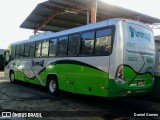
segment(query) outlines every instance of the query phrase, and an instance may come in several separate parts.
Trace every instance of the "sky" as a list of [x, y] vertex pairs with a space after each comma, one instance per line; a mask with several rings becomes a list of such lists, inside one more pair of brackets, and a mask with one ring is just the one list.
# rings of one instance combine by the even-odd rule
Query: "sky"
[[[34, 34], [33, 31], [34, 30], [23, 29], [19, 27], [21, 24], [28, 16], [33, 10], [39, 2], [40, 3], [45, 1], [47, 0], [2, 0], [0, 6], [0, 14], [1, 18], [0, 19], [1, 25], [0, 44], [0, 49], [6, 49], [8, 45], [14, 42], [27, 39]], [[155, 17], [160, 19], [160, 14], [159, 10], [160, 0], [102, 0], [110, 4], [123, 7], [129, 9], [145, 14]], [[154, 30], [154, 34], [156, 35], [160, 35], [160, 29], [158, 30]]]

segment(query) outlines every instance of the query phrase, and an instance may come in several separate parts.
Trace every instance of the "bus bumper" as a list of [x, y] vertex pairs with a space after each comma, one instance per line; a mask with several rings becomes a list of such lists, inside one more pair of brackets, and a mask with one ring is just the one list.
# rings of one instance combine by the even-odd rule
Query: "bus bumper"
[[109, 80], [109, 84], [107, 85], [109, 85], [108, 90], [108, 97], [115, 97], [130, 96], [135, 96], [147, 94], [151, 92], [153, 87], [153, 84], [152, 84], [145, 86], [139, 86], [133, 87], [129, 86], [116, 83], [115, 80]]

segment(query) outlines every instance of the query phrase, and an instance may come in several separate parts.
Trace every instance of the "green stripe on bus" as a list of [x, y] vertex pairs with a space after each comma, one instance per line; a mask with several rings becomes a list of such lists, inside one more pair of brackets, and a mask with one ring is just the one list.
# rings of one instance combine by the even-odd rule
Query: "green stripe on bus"
[[[64, 60], [66, 61], [57, 61], [50, 64], [42, 70], [39, 74], [40, 77], [45, 85], [46, 85], [47, 75], [49, 74], [53, 74], [57, 75], [58, 79], [59, 87], [62, 90], [68, 91], [70, 92], [82, 94], [99, 96], [108, 97], [114, 97], [130, 95], [130, 92], [125, 94], [122, 92], [127, 91], [131, 91], [132, 93], [131, 94], [136, 96], [137, 92], [135, 91], [140, 91], [138, 92], [143, 93], [151, 90], [153, 80], [151, 80], [152, 76], [150, 73], [137, 74], [133, 69], [127, 66], [124, 66], [125, 76], [125, 78], [131, 79], [135, 77], [136, 74], [138, 79], [139, 78], [148, 78], [148, 80], [145, 80], [145, 85], [148, 85], [146, 86], [132, 86], [132, 87], [125, 84], [123, 85], [118, 83], [113, 79], [109, 79], [109, 74], [90, 65], [84, 64], [82, 62], [72, 61]], [[21, 80], [24, 81], [36, 84], [40, 84], [39, 83], [38, 79], [34, 78], [34, 80], [27, 77], [25, 75], [23, 72], [16, 72], [16, 78]], [[133, 79], [133, 83], [137, 84], [136, 82], [138, 81], [134, 80]]]

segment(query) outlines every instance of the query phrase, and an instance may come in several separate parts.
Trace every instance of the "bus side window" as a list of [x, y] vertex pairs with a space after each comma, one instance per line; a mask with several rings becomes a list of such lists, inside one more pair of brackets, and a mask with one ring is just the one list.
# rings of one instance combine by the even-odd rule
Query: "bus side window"
[[34, 42], [30, 44], [30, 52], [29, 57], [32, 58], [35, 56], [35, 42]]
[[35, 53], [35, 57], [41, 57], [41, 42], [36, 42], [36, 48]]
[[15, 55], [17, 59], [19, 57], [20, 49], [20, 45], [17, 45], [16, 48], [16, 54]]
[[112, 32], [112, 28], [105, 28], [103, 29], [97, 30], [96, 33], [96, 39], [95, 50], [95, 54], [103, 55], [106, 54], [110, 54], [111, 52], [111, 40]]
[[24, 57], [28, 57], [29, 55], [30, 44], [28, 43], [29, 44], [25, 44], [25, 48]]
[[11, 51], [11, 58], [9, 59], [13, 60], [15, 57], [15, 52], [16, 46], [12, 46]]
[[160, 51], [160, 42], [159, 41], [155, 41], [155, 50]]
[[60, 37], [58, 41], [58, 56], [66, 56], [67, 54], [67, 48], [68, 40], [68, 36], [64, 36], [66, 37]]
[[50, 39], [50, 43], [49, 52], [49, 56], [53, 57], [56, 56], [57, 52], [57, 39]]
[[49, 40], [44, 40], [42, 43], [42, 55], [40, 56], [44, 57], [48, 57], [49, 45]]
[[69, 37], [68, 50], [68, 55], [71, 56], [77, 56], [79, 51], [78, 51], [80, 40], [80, 35], [78, 34], [73, 34], [75, 35], [70, 35]]
[[81, 38], [81, 54], [88, 55], [95, 53], [94, 52], [94, 38], [95, 34], [94, 36], [95, 32], [93, 30], [91, 31], [89, 31], [82, 33]]
[[22, 58], [24, 57], [24, 44], [23, 44], [21, 45], [20, 46], [20, 52], [19, 57]]

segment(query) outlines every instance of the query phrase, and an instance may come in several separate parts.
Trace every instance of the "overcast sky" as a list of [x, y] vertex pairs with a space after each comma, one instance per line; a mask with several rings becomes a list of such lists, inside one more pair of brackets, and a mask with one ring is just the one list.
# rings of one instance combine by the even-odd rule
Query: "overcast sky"
[[[11, 43], [29, 38], [29, 36], [33, 35], [33, 30], [22, 29], [18, 27], [21, 25], [21, 24], [32, 11], [36, 6], [37, 4], [47, 0], [2, 0], [0, 6], [0, 10], [1, 20], [0, 18], [1, 25], [0, 44], [0, 49], [7, 48], [7, 46]], [[159, 13], [160, 5], [160, 0], [103, 0], [111, 4], [117, 5], [120, 6], [145, 14], [155, 17], [160, 19], [160, 11]], [[155, 32], [154, 30], [155, 35], [160, 35], [160, 30], [156, 30]]]

